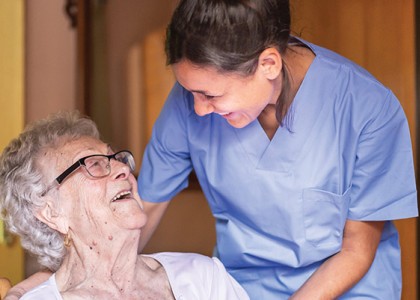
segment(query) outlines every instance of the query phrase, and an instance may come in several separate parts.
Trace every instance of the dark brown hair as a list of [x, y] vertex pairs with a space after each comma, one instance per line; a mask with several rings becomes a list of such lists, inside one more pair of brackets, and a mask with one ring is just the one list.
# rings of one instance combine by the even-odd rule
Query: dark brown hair
[[[290, 39], [290, 16], [289, 1], [281, 0], [181, 0], [178, 5], [167, 28], [165, 49], [167, 57], [167, 64], [171, 65], [185, 59], [197, 65], [212, 67], [222, 73], [231, 72], [241, 73], [245, 76], [253, 74], [257, 68], [259, 56], [267, 47], [274, 47], [283, 55]], [[290, 89], [286, 66], [282, 68], [283, 83], [282, 92], [276, 104], [276, 116], [281, 125], [286, 113], [286, 107], [290, 100], [289, 93]]]

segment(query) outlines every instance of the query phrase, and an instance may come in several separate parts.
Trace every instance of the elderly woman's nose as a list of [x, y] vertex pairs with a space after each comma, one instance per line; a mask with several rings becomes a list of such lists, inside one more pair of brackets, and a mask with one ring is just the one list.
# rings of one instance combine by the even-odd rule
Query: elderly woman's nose
[[129, 166], [126, 164], [122, 162], [113, 159], [112, 158], [110, 162], [111, 164], [111, 172], [114, 176], [115, 178], [119, 178], [123, 177], [124, 178], [128, 177], [131, 171]]

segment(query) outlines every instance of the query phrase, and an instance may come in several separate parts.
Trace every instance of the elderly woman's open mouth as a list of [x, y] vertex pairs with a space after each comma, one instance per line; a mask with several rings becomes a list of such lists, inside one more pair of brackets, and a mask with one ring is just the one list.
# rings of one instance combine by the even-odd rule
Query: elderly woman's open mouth
[[112, 202], [114, 202], [127, 199], [132, 199], [132, 192], [130, 191], [123, 191], [117, 194], [117, 195], [113, 197]]

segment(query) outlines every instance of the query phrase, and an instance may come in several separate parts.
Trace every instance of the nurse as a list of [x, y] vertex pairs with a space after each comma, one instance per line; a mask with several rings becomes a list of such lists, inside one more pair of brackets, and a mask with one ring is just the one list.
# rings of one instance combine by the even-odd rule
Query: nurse
[[145, 153], [139, 180], [139, 190], [149, 216], [149, 227], [143, 231], [143, 245], [147, 242], [172, 198], [188, 185], [188, 174], [194, 169], [216, 221], [217, 241], [215, 253], [253, 299], [397, 299], [401, 296], [400, 250], [397, 230], [391, 221], [418, 216], [417, 201], [412, 154], [408, 124], [399, 102], [391, 91], [359, 66], [333, 52], [290, 35], [289, 1], [278, 0], [181, 0], [168, 27], [166, 44], [167, 62], [171, 65], [177, 80], [154, 127], [153, 134]]

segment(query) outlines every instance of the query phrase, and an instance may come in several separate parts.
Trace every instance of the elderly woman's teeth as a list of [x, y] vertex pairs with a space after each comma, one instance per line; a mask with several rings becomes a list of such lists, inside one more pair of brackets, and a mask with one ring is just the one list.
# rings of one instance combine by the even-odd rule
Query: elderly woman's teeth
[[131, 195], [131, 192], [129, 191], [125, 191], [123, 192], [122, 192], [116, 195], [113, 199], [113, 201], [116, 201], [126, 197], [126, 196]]

